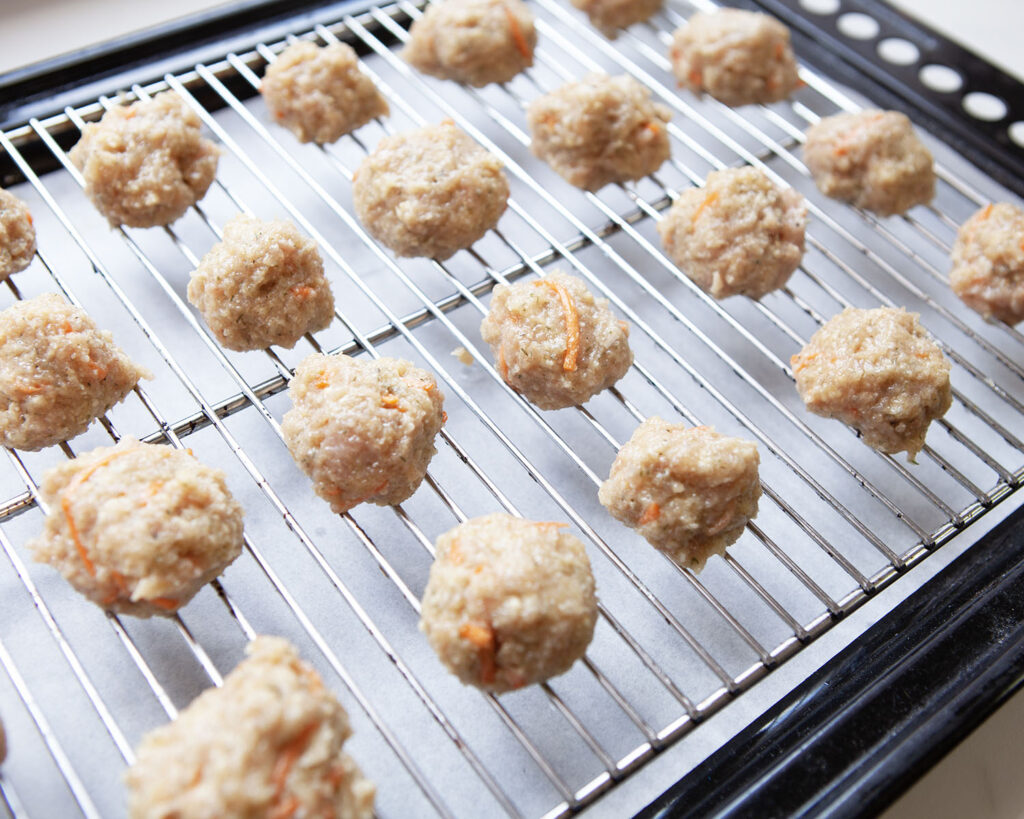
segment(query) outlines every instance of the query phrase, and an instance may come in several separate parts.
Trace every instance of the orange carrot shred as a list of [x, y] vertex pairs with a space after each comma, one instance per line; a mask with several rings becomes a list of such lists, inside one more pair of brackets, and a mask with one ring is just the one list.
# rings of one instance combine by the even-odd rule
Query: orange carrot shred
[[66, 334], [70, 334], [74, 331], [70, 321], [65, 320], [62, 326], [63, 332]]
[[658, 519], [660, 515], [660, 508], [657, 503], [651, 502], [644, 510], [637, 522], [637, 526], [642, 526], [652, 522]]
[[717, 201], [719, 197], [717, 191], [712, 191], [706, 195], [704, 199], [694, 213], [691, 219], [691, 223], [696, 223], [706, 208], [713, 206]]
[[563, 370], [569, 372], [576, 370], [580, 348], [580, 334], [579, 317], [573, 296], [563, 285], [546, 279], [536, 282], [535, 284], [549, 287], [560, 299], [564, 316], [566, 336], [566, 350], [563, 360]]
[[517, 49], [525, 59], [531, 58], [531, 50], [523, 34], [518, 20], [512, 10], [505, 6], [505, 12], [508, 19], [511, 35]]
[[31, 213], [29, 213], [25, 215], [30, 226], [34, 224], [33, 219]]
[[644, 128], [652, 133], [652, 135], [657, 136], [660, 132], [660, 128], [658, 124], [652, 122], [644, 123]]
[[307, 726], [293, 739], [285, 745], [273, 768], [271, 781], [275, 788], [274, 800], [278, 805], [278, 811], [285, 806], [280, 803], [285, 791], [288, 776], [297, 761], [305, 751], [314, 734], [319, 727], [319, 722], [314, 721]]
[[448, 419], [448, 415], [446, 411], [442, 411], [442, 424], [447, 423]]
[[984, 220], [990, 217], [991, 213], [993, 209], [993, 204], [990, 203], [984, 208], [979, 217], [980, 220]]
[[504, 381], [508, 382], [508, 367], [505, 356], [505, 348], [503, 342], [499, 348], [498, 357], [498, 363], [501, 374]]
[[180, 606], [180, 601], [172, 598], [162, 597], [148, 599], [148, 601], [159, 608], [169, 611], [177, 610]]
[[459, 634], [460, 638], [465, 639], [474, 645], [477, 649], [481, 667], [480, 678], [483, 683], [488, 684], [494, 682], [496, 671], [495, 655], [496, 647], [496, 640], [493, 626], [489, 623], [482, 625], [477, 623], [467, 622], [460, 627]]
[[381, 402], [383, 407], [387, 409], [397, 409], [402, 412], [406, 412], [406, 408], [400, 405], [398, 397], [390, 393], [389, 394], [382, 396]]
[[300, 806], [299, 800], [294, 796], [290, 796], [287, 800], [276, 805], [270, 814], [268, 815], [268, 819], [290, 819], [297, 811]]
[[690, 85], [697, 89], [700, 89], [702, 85], [702, 71], [699, 69], [691, 69], [688, 75], [688, 78]]
[[95, 566], [82, 542], [71, 511], [72, 494], [79, 488], [100, 468], [108, 464], [117, 457], [127, 454], [128, 450], [121, 450], [107, 456], [74, 477], [65, 489], [61, 497], [61, 507], [67, 523], [69, 531], [83, 565], [91, 576], [96, 577]]
[[307, 285], [296, 285], [289, 290], [297, 298], [303, 300], [308, 298], [314, 292], [312, 288]]

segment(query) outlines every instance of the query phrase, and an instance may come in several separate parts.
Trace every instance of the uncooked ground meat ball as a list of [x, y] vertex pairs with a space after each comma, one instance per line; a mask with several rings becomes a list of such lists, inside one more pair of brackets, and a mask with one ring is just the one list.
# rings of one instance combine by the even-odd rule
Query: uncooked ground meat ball
[[819, 189], [828, 196], [883, 215], [900, 214], [915, 205], [929, 202], [934, 195], [935, 179], [932, 155], [916, 135], [909, 120], [904, 114], [893, 111], [866, 110], [858, 113], [844, 113], [825, 118], [808, 129], [804, 149], [804, 159]]
[[502, 514], [493, 514], [466, 521], [438, 538], [435, 558], [423, 598], [420, 627], [444, 665], [463, 682], [495, 693], [516, 689], [566, 672], [585, 651], [592, 638], [597, 615], [594, 580], [584, 546], [559, 523], [537, 523]]
[[952, 250], [952, 267], [950, 282], [953, 290], [967, 305], [987, 318], [992, 317], [1012, 325], [1024, 320], [1024, 210], [1010, 203], [988, 204], [977, 212], [961, 226]]
[[388, 105], [369, 77], [359, 71], [357, 55], [351, 47], [343, 43], [331, 43], [322, 48], [309, 41], [300, 41], [286, 48], [266, 70], [260, 89], [269, 111], [276, 121], [290, 130], [302, 142], [331, 143], [375, 118], [389, 114]]
[[507, 205], [509, 186], [499, 161], [448, 120], [439, 124], [387, 137], [359, 165], [353, 179], [353, 199], [357, 215], [370, 233], [399, 256], [423, 256], [443, 260], [474, 243], [496, 224]]
[[171, 224], [205, 195], [215, 176], [220, 150], [212, 141], [200, 136], [200, 119], [176, 94], [168, 91], [147, 100], [109, 109], [99, 122], [86, 125], [78, 142], [71, 150], [69, 156], [84, 178], [86, 194], [113, 226], [146, 227]]
[[775, 102], [786, 98], [800, 83], [788, 28], [777, 20], [765, 14], [733, 9], [720, 9], [714, 12], [694, 14], [687, 23], [675, 31], [670, 53], [674, 74], [680, 85], [697, 94], [707, 93], [728, 106]]
[[666, 125], [672, 115], [667, 107], [651, 102], [649, 91], [633, 78], [625, 75], [614, 77], [594, 73], [577, 82], [569, 83], [532, 101], [527, 108], [527, 119], [531, 132], [531, 151], [574, 186], [593, 192], [607, 184], [639, 179], [656, 171], [671, 154]]
[[339, 355], [311, 354], [298, 367], [288, 389], [294, 407], [283, 416], [282, 429], [288, 448], [301, 469], [313, 480], [314, 491], [331, 505], [333, 512], [342, 513], [364, 501], [384, 506], [402, 503], [417, 489], [436, 450], [434, 440], [444, 421], [443, 397], [430, 373], [403, 360], [388, 358], [366, 361]]
[[83, 433], [91, 422], [124, 398], [141, 378], [152, 377], [145, 369], [135, 364], [116, 346], [110, 333], [99, 329], [82, 309], [67, 304], [60, 295], [44, 294], [29, 300], [19, 302], [0, 313], [0, 445], [34, 451]]
[[951, 405], [950, 364], [920, 324], [916, 314], [893, 308], [860, 309], [847, 308], [817, 330], [802, 351], [791, 359], [798, 390], [808, 409], [815, 414], [837, 419], [857, 430], [867, 445], [886, 453], [906, 451], [911, 462], [924, 445], [927, 428], [932, 420], [942, 417]]
[[571, 0], [573, 6], [581, 10], [588, 15], [590, 22], [607, 36], [613, 38], [617, 35], [618, 30], [648, 19], [661, 9], [664, 0]]
[[205, 255], [191, 277], [188, 287], [188, 299], [198, 309], [220, 343], [231, 350], [253, 350], [275, 345], [291, 348], [305, 333], [317, 331], [329, 326], [334, 314], [334, 301], [315, 242], [301, 234], [291, 222], [279, 220], [266, 221], [240, 214], [225, 224], [222, 240]]
[[125, 776], [128, 792], [129, 814], [133, 819], [214, 819], [283, 819], [290, 817], [333, 817], [337, 819], [372, 819], [375, 788], [341, 747], [352, 733], [347, 713], [312, 667], [300, 659], [297, 650], [281, 637], [257, 637], [247, 648], [248, 657], [224, 678], [223, 686], [204, 691], [171, 723], [147, 732], [137, 749], [136, 759]]
[[410, 29], [410, 40], [401, 55], [416, 69], [429, 75], [479, 87], [492, 83], [507, 82], [533, 63], [533, 53], [537, 40], [532, 13], [522, 0], [443, 0], [443, 2], [428, 5], [422, 17], [414, 22]]
[[752, 442], [722, 435], [707, 426], [689, 427], [653, 417], [641, 424], [619, 452], [611, 468], [610, 475], [599, 490], [599, 500], [613, 516], [638, 532], [681, 567], [699, 571], [711, 555], [725, 553], [727, 547], [738, 539], [748, 521], [756, 516], [761, 489], [758, 475], [759, 457], [756, 446]]
[[42, 534], [30, 544], [36, 559], [57, 568], [75, 589], [105, 609], [137, 616], [170, 615], [186, 604], [202, 587], [220, 574], [242, 551], [243, 508], [233, 499], [221, 471], [204, 465], [187, 453], [167, 446], [147, 444], [126, 437], [115, 446], [98, 448], [47, 471], [40, 486], [41, 494], [49, 509]]
[[5, 280], [12, 274], [25, 269], [31, 262], [36, 250], [36, 238], [31, 216], [27, 207], [19, 198], [0, 188], [0, 280]]
[[556, 271], [542, 279], [495, 287], [489, 313], [481, 323], [481, 334], [492, 350], [503, 380], [542, 409], [555, 409], [581, 404], [619, 380], [630, 367], [633, 357], [628, 342], [628, 325], [614, 317], [606, 299], [595, 299], [580, 279]]
[[749, 167], [709, 173], [704, 188], [692, 188], [682, 192], [666, 216], [657, 226], [667, 254], [693, 281], [716, 298], [742, 294], [756, 299], [784, 285], [803, 257], [806, 214], [802, 196], [794, 190], [778, 188], [763, 172]]

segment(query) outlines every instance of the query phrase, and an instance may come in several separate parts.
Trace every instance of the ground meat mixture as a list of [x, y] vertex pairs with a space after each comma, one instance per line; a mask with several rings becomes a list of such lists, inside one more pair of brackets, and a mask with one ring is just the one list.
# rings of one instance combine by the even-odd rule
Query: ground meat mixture
[[440, 124], [388, 137], [359, 165], [353, 179], [353, 196], [356, 213], [367, 230], [379, 241], [400, 256], [423, 256], [443, 260], [474, 243], [496, 224], [507, 206], [509, 187], [499, 160], [478, 145], [448, 119]]
[[670, 155], [670, 145], [665, 125], [671, 117], [669, 109], [650, 100], [650, 92], [633, 78], [625, 75], [614, 77], [594, 73], [577, 82], [571, 82], [532, 101], [527, 108], [527, 118], [532, 137], [531, 150], [574, 186], [593, 192], [608, 184], [638, 179], [655, 172]]
[[628, 325], [614, 317], [606, 299], [595, 299], [580, 279], [555, 271], [543, 279], [496, 286], [489, 311], [481, 325], [481, 335], [491, 348], [503, 379], [541, 409], [556, 409], [581, 404], [619, 380], [630, 367], [633, 357], [628, 341]]
[[85, 192], [112, 226], [146, 227], [171, 224], [205, 195], [215, 176], [220, 150], [212, 141], [200, 136], [200, 119], [174, 92], [164, 92], [151, 99], [109, 109], [99, 122], [86, 125], [78, 142], [71, 150], [69, 156], [84, 178]]
[[259, 636], [247, 648], [248, 657], [226, 676], [222, 686], [202, 692], [173, 722], [148, 732], [139, 745], [134, 763], [125, 775], [131, 819], [214, 819], [275, 819], [325, 817], [337, 819], [372, 819], [375, 789], [341, 747], [352, 733], [347, 713], [317, 673], [285, 639]]
[[757, 103], [769, 103], [785, 99], [800, 83], [796, 61], [791, 47], [789, 29], [777, 20], [765, 14], [733, 9], [720, 9], [711, 13], [696, 13], [674, 33], [670, 54], [674, 74], [680, 85], [697, 94], [707, 93], [724, 104], [734, 106]]
[[36, 250], [36, 238], [31, 215], [26, 204], [8, 191], [0, 189], [0, 280], [5, 280], [11, 275], [26, 268], [31, 262]]
[[749, 167], [709, 173], [704, 188], [691, 188], [682, 192], [658, 227], [666, 253], [693, 281], [717, 299], [740, 294], [756, 299], [784, 286], [803, 257], [806, 214], [802, 196], [794, 190], [778, 188], [762, 171]]
[[860, 309], [848, 308], [818, 329], [801, 352], [791, 358], [798, 390], [808, 409], [815, 414], [837, 419], [857, 430], [869, 446], [886, 453], [906, 451], [911, 462], [924, 445], [927, 428], [932, 420], [942, 417], [951, 405], [950, 365], [918, 321], [918, 315], [894, 308]]
[[410, 39], [401, 54], [416, 69], [429, 75], [479, 87], [492, 83], [507, 82], [533, 63], [533, 53], [537, 40], [533, 16], [526, 4], [518, 0], [445, 0], [428, 5], [422, 17], [414, 22], [410, 29]]
[[463, 682], [494, 692], [510, 691], [563, 673], [583, 655], [592, 638], [597, 615], [594, 581], [584, 545], [560, 523], [537, 523], [502, 514], [493, 514], [469, 520], [441, 536], [436, 543], [436, 556], [424, 594], [420, 627], [444, 665]]
[[383, 506], [401, 503], [416, 491], [436, 450], [434, 440], [444, 421], [443, 396], [431, 374], [401, 359], [358, 360], [342, 355], [312, 354], [299, 365], [288, 389], [294, 407], [283, 416], [282, 431], [289, 449], [300, 468], [313, 480], [314, 491], [331, 505], [333, 512], [342, 513], [361, 503], [368, 502]]
[[987, 318], [991, 317], [1012, 325], [1024, 320], [1024, 210], [1010, 203], [988, 204], [976, 213], [961, 226], [952, 250], [952, 269], [949, 280], [954, 291], [967, 305]]
[[586, 13], [592, 25], [611, 38], [616, 37], [619, 29], [625, 28], [635, 23], [646, 21], [661, 9], [664, 0], [571, 0], [572, 5]]
[[60, 295], [44, 294], [29, 300], [19, 302], [0, 313], [0, 445], [27, 450], [37, 450], [73, 437], [85, 431], [91, 422], [124, 398], [141, 378], [152, 377], [145, 369], [135, 364], [115, 345], [109, 332], [101, 331], [82, 309], [67, 304]]
[[901, 214], [915, 205], [928, 203], [934, 195], [935, 179], [932, 155], [915, 133], [909, 120], [904, 114], [893, 111], [866, 110], [858, 113], [844, 113], [825, 118], [808, 129], [804, 149], [804, 159], [819, 189], [828, 196], [883, 215]]
[[681, 567], [700, 571], [710, 556], [725, 553], [726, 548], [738, 539], [748, 521], [756, 516], [761, 489], [758, 475], [759, 457], [756, 446], [752, 442], [722, 435], [707, 426], [688, 427], [653, 417], [641, 424], [619, 452], [611, 468], [610, 475], [599, 490], [599, 500], [613, 516], [638, 532]]

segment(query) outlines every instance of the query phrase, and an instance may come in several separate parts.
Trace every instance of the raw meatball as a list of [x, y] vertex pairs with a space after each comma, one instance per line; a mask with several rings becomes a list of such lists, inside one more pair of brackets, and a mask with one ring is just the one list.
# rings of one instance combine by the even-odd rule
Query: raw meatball
[[950, 364], [919, 323], [917, 314], [894, 308], [859, 309], [847, 308], [818, 329], [801, 352], [791, 359], [798, 390], [808, 409], [815, 414], [837, 419], [857, 430], [869, 446], [886, 453], [907, 452], [911, 462], [923, 446], [928, 426], [932, 420], [942, 417], [951, 405]]
[[31, 216], [25, 203], [7, 191], [0, 188], [0, 281], [7, 279], [10, 275], [26, 268], [31, 262], [36, 250], [36, 238]]
[[313, 240], [303, 236], [291, 222], [279, 220], [266, 221], [240, 214], [225, 224], [222, 240], [205, 255], [191, 277], [188, 287], [188, 299], [198, 309], [220, 343], [231, 350], [253, 350], [275, 345], [291, 348], [306, 332], [315, 332], [329, 326], [334, 314], [334, 301], [320, 255]]
[[331, 143], [375, 118], [388, 115], [390, 108], [369, 77], [359, 71], [356, 52], [344, 43], [333, 43], [321, 48], [308, 41], [300, 41], [286, 48], [266, 70], [260, 89], [269, 111], [276, 121], [290, 130], [302, 142]]
[[494, 692], [505, 692], [564, 673], [583, 655], [592, 638], [597, 615], [594, 580], [584, 546], [559, 523], [535, 523], [500, 513], [468, 520], [441, 536], [436, 543], [436, 556], [423, 597], [420, 627], [445, 666], [463, 682]]
[[711, 172], [703, 188], [692, 188], [682, 192], [666, 216], [657, 226], [667, 254], [693, 281], [717, 299], [740, 294], [757, 299], [785, 284], [802, 259], [806, 213], [802, 196], [794, 190], [778, 188], [763, 172], [750, 167]]
[[722, 435], [707, 426], [688, 427], [653, 417], [641, 424], [619, 452], [611, 468], [610, 476], [599, 489], [599, 500], [613, 516], [638, 532], [681, 567], [700, 571], [710, 556], [725, 553], [727, 547], [738, 539], [748, 521], [756, 516], [761, 489], [758, 475], [759, 457], [756, 446], [752, 442]]
[[300, 468], [313, 480], [314, 491], [331, 505], [333, 511], [340, 514], [366, 501], [383, 506], [401, 503], [416, 491], [436, 450], [434, 440], [444, 421], [443, 397], [430, 373], [403, 360], [388, 358], [366, 361], [339, 355], [310, 354], [298, 367], [288, 389], [294, 407], [283, 416], [282, 429], [287, 446]]
[[1010, 203], [988, 204], [976, 213], [961, 226], [952, 251], [952, 269], [949, 280], [954, 291], [967, 305], [987, 318], [992, 317], [1012, 325], [1024, 320], [1024, 210]]
[[35, 450], [69, 439], [85, 431], [91, 422], [124, 398], [141, 378], [151, 377], [147, 370], [135, 364], [115, 345], [109, 332], [99, 330], [90, 317], [80, 308], [68, 305], [60, 295], [44, 294], [29, 300], [19, 302], [0, 313], [0, 445], [18, 449]]
[[507, 206], [509, 187], [499, 160], [479, 146], [449, 119], [442, 123], [385, 138], [358, 167], [353, 179], [353, 198], [357, 215], [370, 233], [399, 256], [423, 256], [443, 260], [474, 243], [495, 225]]
[[571, 0], [572, 5], [586, 13], [591, 23], [609, 37], [614, 38], [617, 34], [617, 30], [648, 19], [661, 9], [664, 0]]
[[935, 183], [932, 155], [916, 135], [908, 118], [902, 112], [866, 110], [858, 113], [844, 113], [825, 118], [807, 130], [804, 157], [819, 189], [828, 196], [883, 215], [900, 214], [915, 205], [929, 202], [933, 198]]
[[574, 186], [593, 192], [610, 183], [635, 180], [655, 172], [671, 154], [666, 125], [672, 115], [667, 107], [651, 102], [649, 91], [633, 78], [626, 75], [615, 77], [594, 73], [579, 81], [569, 83], [532, 101], [527, 108], [527, 120], [532, 133], [531, 151]]
[[481, 324], [481, 334], [492, 350], [503, 378], [508, 384], [542, 409], [556, 409], [581, 404], [619, 380], [631, 366], [633, 356], [628, 343], [628, 325], [616, 319], [609, 308], [607, 299], [595, 299], [580, 279], [555, 271], [543, 279], [497, 286], [494, 291], [490, 311]]
[[765, 14], [733, 9], [720, 9], [712, 13], [695, 13], [683, 27], [674, 32], [670, 54], [674, 74], [680, 85], [699, 95], [705, 92], [726, 105], [735, 106], [757, 103], [769, 103], [785, 99], [800, 83], [788, 28], [777, 20]]
[[219, 574], [241, 553], [243, 533], [242, 508], [231, 496], [222, 471], [203, 465], [187, 452], [126, 438], [115, 446], [98, 448], [47, 471], [40, 486], [41, 494], [49, 509], [42, 534], [30, 544], [36, 559], [57, 568], [75, 589], [105, 609], [142, 617], [173, 614]]
[[99, 122], [86, 125], [78, 142], [68, 155], [84, 177], [86, 195], [113, 226], [146, 227], [171, 224], [204, 196], [215, 176], [220, 151], [214, 143], [200, 136], [200, 119], [174, 92], [164, 92], [151, 99], [109, 109]]
[[532, 12], [521, 0], [443, 0], [443, 2], [428, 5], [422, 17], [414, 22], [410, 29], [410, 38], [401, 56], [418, 70], [429, 75], [479, 87], [492, 83], [507, 82], [533, 63], [533, 53], [537, 39]]
[[148, 732], [137, 748], [137, 759], [125, 775], [131, 819], [211, 819], [218, 816], [233, 819], [285, 819], [289, 817], [334, 817], [338, 819], [372, 819], [375, 789], [341, 747], [352, 733], [346, 711], [313, 668], [301, 660], [295, 648], [280, 637], [257, 637], [247, 648], [248, 657], [226, 676], [221, 687], [204, 691], [170, 723]]

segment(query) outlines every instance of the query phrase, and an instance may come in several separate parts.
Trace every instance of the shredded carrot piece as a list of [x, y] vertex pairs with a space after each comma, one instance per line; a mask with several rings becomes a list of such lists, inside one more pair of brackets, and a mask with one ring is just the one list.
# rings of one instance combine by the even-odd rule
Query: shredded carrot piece
[[297, 299], [304, 300], [314, 293], [313, 288], [312, 288], [307, 285], [296, 285], [289, 290]]
[[268, 816], [268, 819], [290, 819], [297, 811], [300, 806], [299, 800], [294, 796], [289, 796], [287, 800], [276, 805], [272, 811]]
[[698, 220], [706, 208], [712, 207], [717, 201], [719, 197], [717, 191], [712, 191], [706, 195], [704, 199], [698, 207], [691, 218], [691, 222], [695, 224]]
[[74, 331], [70, 321], [65, 320], [62, 326], [62, 329], [65, 334], [70, 334]]
[[124, 116], [126, 119], [130, 119], [136, 116], [138, 110], [133, 107], [127, 107], [125, 111]]
[[[349, 508], [356, 506], [365, 502], [369, 499], [379, 494], [385, 490], [389, 484], [389, 480], [385, 480], [370, 492], [352, 503]], [[331, 491], [330, 494], [340, 494], [341, 490]]]
[[45, 387], [44, 385], [37, 384], [35, 385], [16, 385], [15, 390], [22, 395], [35, 395], [44, 391]]
[[172, 598], [162, 597], [148, 599], [148, 602], [162, 609], [169, 611], [177, 610], [180, 606], [180, 601]]
[[699, 69], [691, 69], [688, 75], [688, 80], [691, 86], [692, 86], [699, 90], [702, 86], [702, 71]]
[[469, 622], [462, 625], [459, 631], [460, 638], [465, 639], [474, 645], [477, 649], [481, 667], [480, 678], [483, 683], [488, 684], [494, 682], [496, 670], [495, 654], [496, 648], [496, 638], [493, 627], [490, 623], [483, 625]]
[[525, 59], [531, 58], [531, 50], [523, 34], [518, 20], [512, 10], [505, 6], [504, 10], [508, 19], [511, 35], [517, 49]]
[[321, 369], [317, 375], [317, 379], [314, 385], [319, 389], [326, 389], [329, 385], [329, 381], [327, 377], [326, 369]]
[[26, 216], [29, 225], [33, 225], [34, 223], [31, 213], [28, 213]]
[[276, 111], [274, 115], [276, 120], [283, 120], [285, 117], [285, 112], [283, 111]]
[[660, 515], [660, 508], [657, 503], [651, 502], [644, 510], [637, 522], [637, 526], [642, 526], [657, 520]]
[[456, 565], [461, 565], [465, 559], [460, 547], [459, 541], [457, 539], [451, 543], [448, 553], [448, 558], [450, 562]]
[[[285, 745], [273, 768], [271, 781], [275, 788], [274, 801], [278, 806], [277, 811], [286, 806], [280, 804], [284, 794], [288, 777], [292, 769], [305, 750], [319, 726], [319, 722], [314, 721], [307, 726], [293, 739]], [[291, 814], [282, 814], [286, 816]]]
[[979, 217], [979, 220], [984, 220], [989, 218], [992, 212], [994, 206], [990, 203], [984, 208]]
[[398, 397], [390, 393], [381, 397], [382, 407], [389, 409], [397, 409], [402, 412], [406, 412], [406, 408], [400, 405]]
[[446, 411], [442, 411], [442, 424], [447, 423], [448, 419], [448, 415]]
[[539, 286], [546, 286], [553, 290], [560, 299], [564, 316], [566, 337], [566, 350], [563, 360], [563, 370], [569, 372], [576, 370], [580, 348], [580, 332], [579, 317], [573, 296], [563, 285], [546, 279], [535, 283]]
[[96, 577], [95, 566], [82, 543], [78, 530], [71, 511], [72, 495], [99, 469], [118, 457], [127, 454], [128, 450], [121, 450], [107, 456], [74, 477], [65, 489], [61, 497], [61, 507], [67, 523], [69, 531], [83, 565], [91, 576]]
[[657, 136], [660, 132], [660, 128], [658, 124], [652, 122], [644, 123], [644, 128], [652, 133], [652, 135]]
[[498, 363], [501, 374], [504, 381], [508, 382], [508, 367], [505, 355], [504, 341], [499, 348], [498, 357]]
[[799, 353], [792, 356], [790, 360], [791, 366], [793, 367], [794, 373], [798, 373], [805, 369], [818, 355], [818, 353], [812, 352], [810, 353]]

